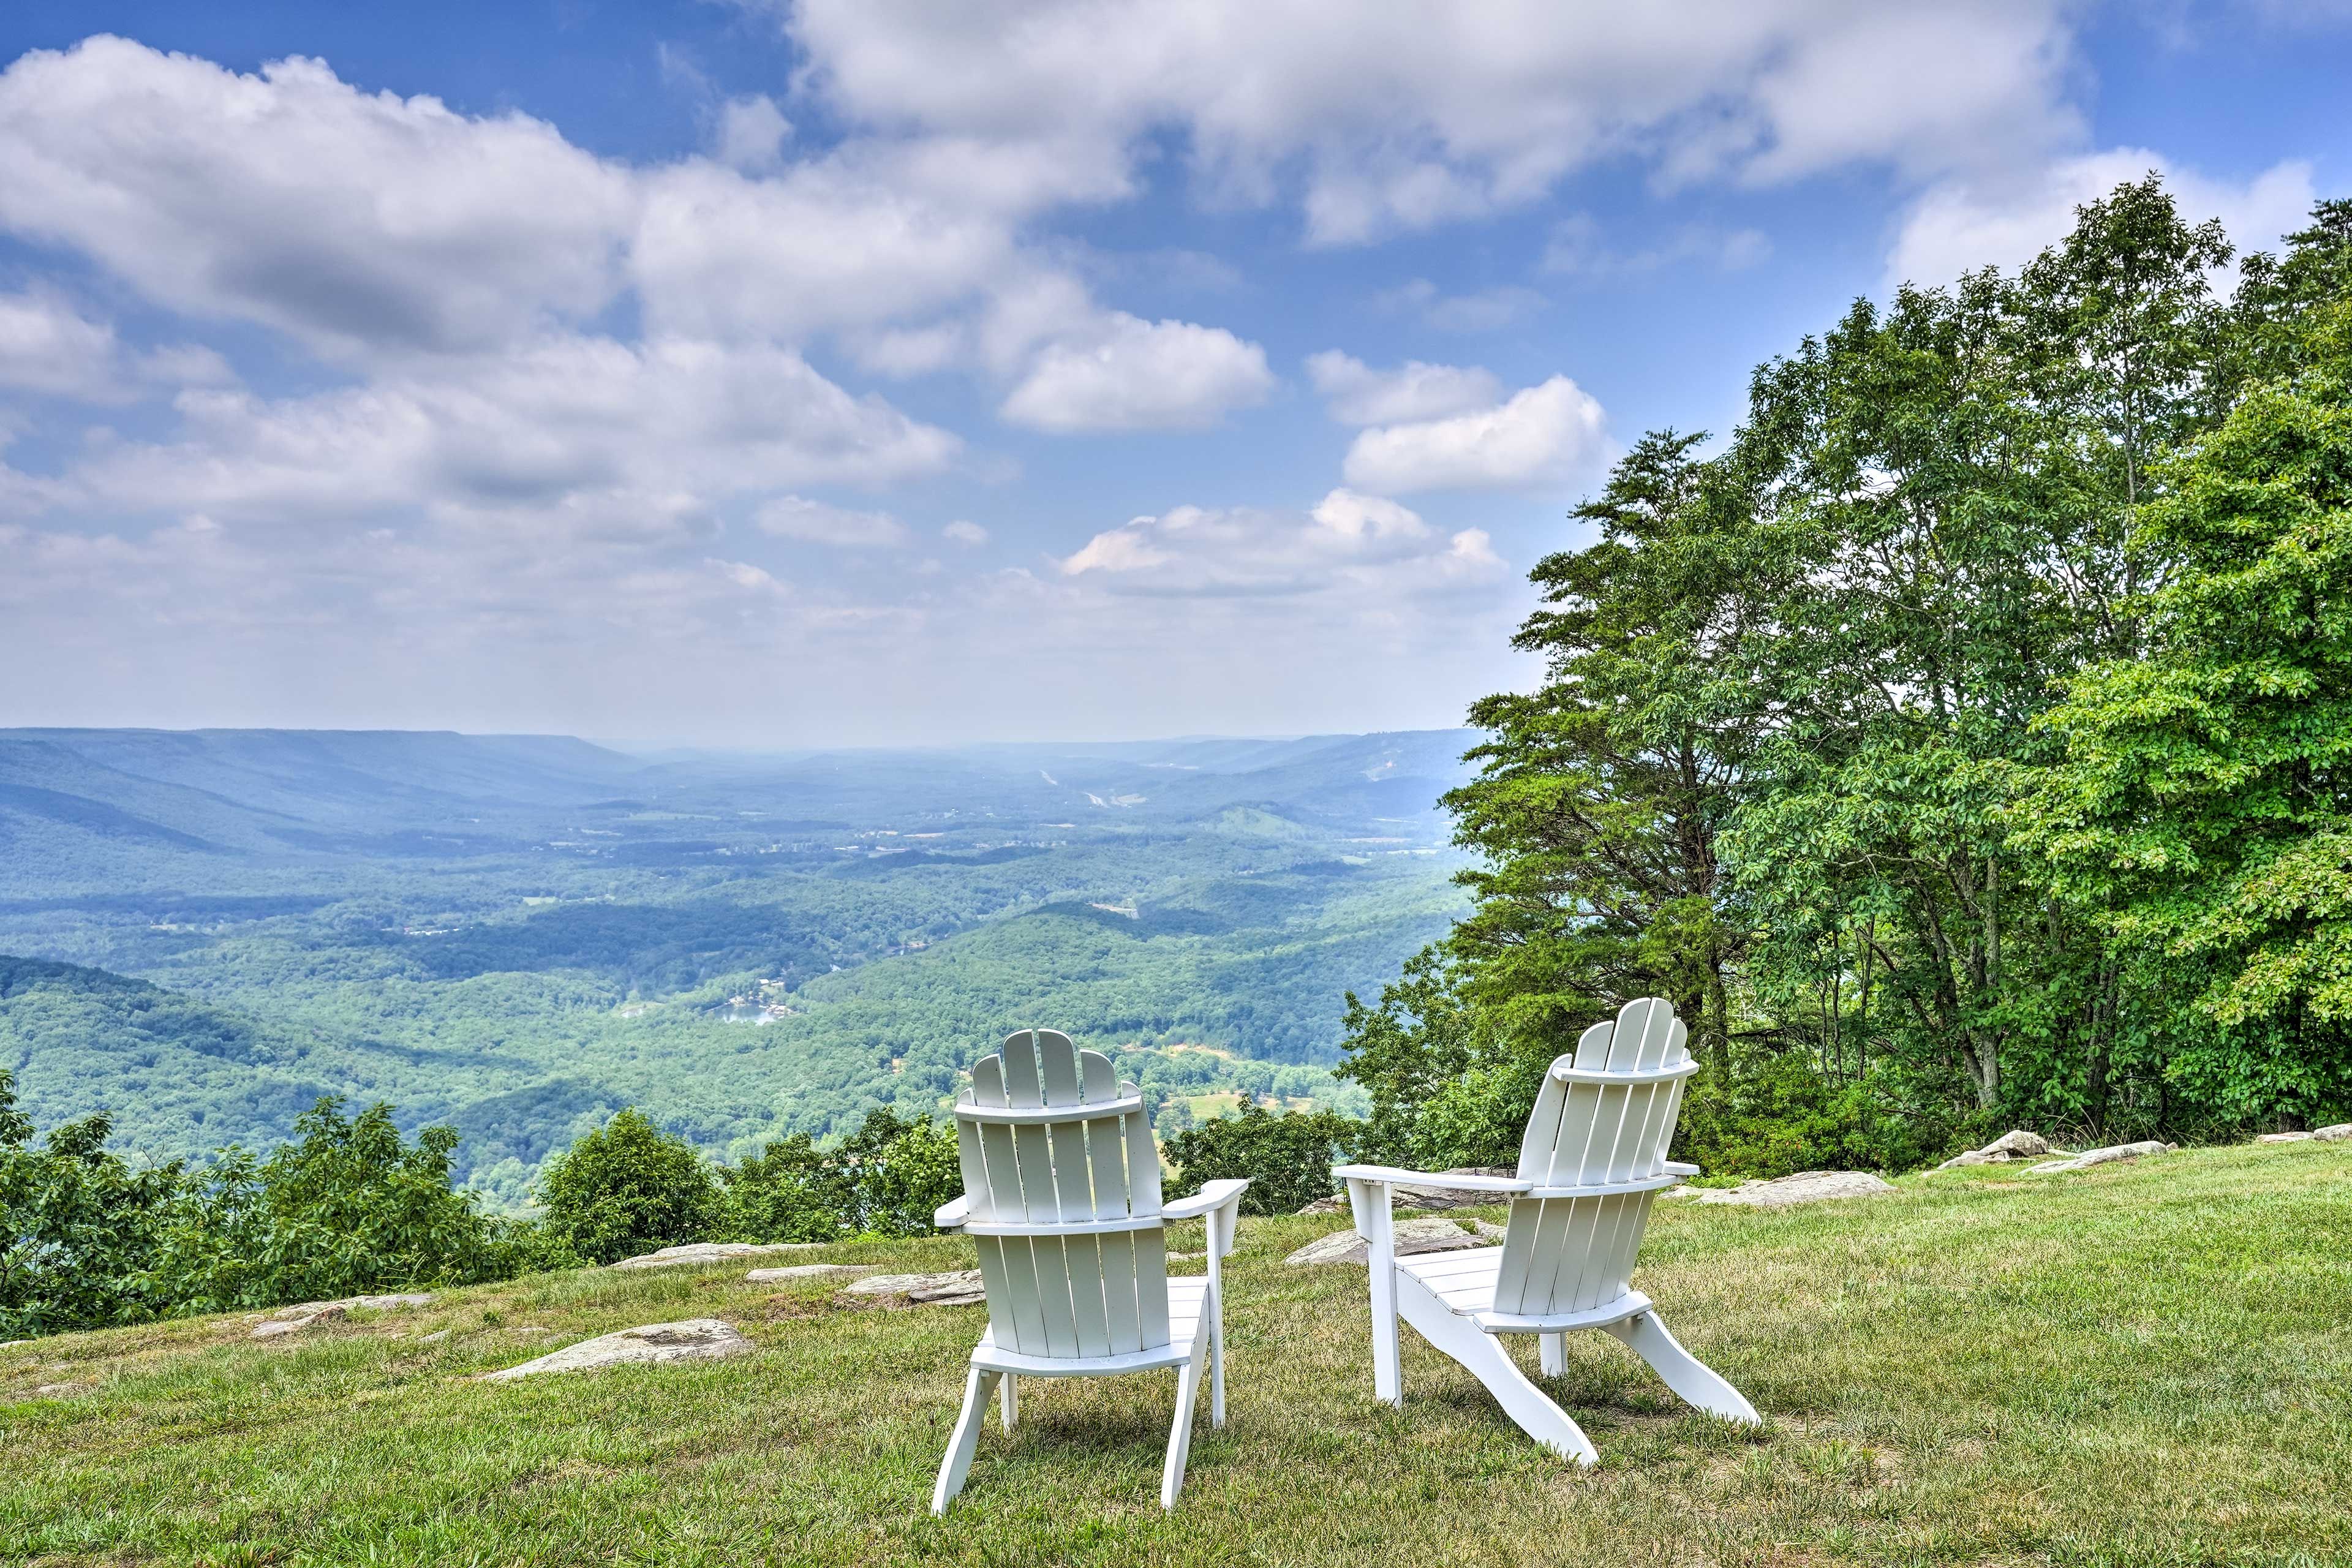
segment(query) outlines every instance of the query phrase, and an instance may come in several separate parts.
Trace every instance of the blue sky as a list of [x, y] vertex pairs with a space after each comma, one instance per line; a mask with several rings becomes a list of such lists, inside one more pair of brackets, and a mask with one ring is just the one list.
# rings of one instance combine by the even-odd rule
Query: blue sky
[[979, 8], [811, 3], [136, 5], [19, 0], [0, 17], [0, 722], [458, 727], [767, 746], [1355, 730], [1453, 724], [1474, 698], [1536, 673], [1507, 647], [1537, 556], [1580, 540], [1563, 515], [1644, 428], [1732, 426], [1749, 368], [1895, 280], [2021, 260], [2064, 230], [2072, 205], [2153, 166], [2244, 246], [2267, 246], [2351, 173], [2352, 8], [2341, 4], [2105, 7], [2052, 3], [1620, 5], [1064, 0]]

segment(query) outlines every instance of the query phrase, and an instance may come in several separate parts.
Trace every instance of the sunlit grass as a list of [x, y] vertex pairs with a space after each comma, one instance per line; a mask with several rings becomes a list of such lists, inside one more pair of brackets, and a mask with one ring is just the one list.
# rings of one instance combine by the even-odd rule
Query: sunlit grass
[[[1230, 1277], [1231, 1425], [1196, 1434], [1185, 1494], [1171, 1517], [1155, 1503], [1173, 1375], [1025, 1386], [1020, 1432], [988, 1431], [965, 1493], [945, 1521], [924, 1511], [981, 1310], [848, 1309], [824, 1285], [775, 1292], [728, 1270], [557, 1276], [445, 1295], [430, 1308], [258, 1344], [234, 1318], [61, 1338], [0, 1352], [0, 1561], [68, 1563], [972, 1563], [2333, 1564], [2352, 1556], [2352, 1149], [2307, 1144], [2185, 1153], [2052, 1179], [1985, 1169], [1907, 1180], [1897, 1196], [1775, 1214], [1662, 1205], [1638, 1279], [1684, 1342], [1742, 1388], [1769, 1419], [1753, 1436], [1689, 1414], [1606, 1335], [1577, 1335], [1556, 1394], [1599, 1444], [1601, 1467], [1580, 1474], [1533, 1447], [1468, 1377], [1406, 1333], [1406, 1408], [1372, 1405], [1360, 1269], [1280, 1265], [1331, 1220], [1247, 1221]], [[698, 1315], [730, 1319], [760, 1346], [736, 1361], [485, 1384], [465, 1380], [588, 1333]], [[944, 1239], [835, 1249], [833, 1256], [919, 1269], [970, 1266], [969, 1244]]]

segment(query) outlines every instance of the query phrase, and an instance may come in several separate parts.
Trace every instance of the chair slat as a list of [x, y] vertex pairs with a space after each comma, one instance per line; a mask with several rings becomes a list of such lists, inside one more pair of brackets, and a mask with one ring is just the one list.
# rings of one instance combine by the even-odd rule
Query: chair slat
[[1079, 1104], [1081, 1090], [1076, 1050], [1068, 1036], [1054, 1030], [1033, 1031], [1039, 1053], [1044, 1103], [1052, 1107]]

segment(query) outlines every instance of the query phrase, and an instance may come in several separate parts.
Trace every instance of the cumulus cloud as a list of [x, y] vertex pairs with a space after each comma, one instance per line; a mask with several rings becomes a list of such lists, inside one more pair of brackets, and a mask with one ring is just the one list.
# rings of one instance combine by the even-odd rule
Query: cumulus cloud
[[1101, 532], [1055, 564], [1059, 577], [1085, 581], [1105, 594], [1156, 599], [1342, 598], [1387, 608], [1495, 584], [1503, 565], [1481, 530], [1438, 537], [1418, 516], [1392, 500], [1336, 490], [1307, 514], [1273, 509], [1179, 506]]
[[1528, 490], [1564, 487], [1599, 465], [1606, 451], [1605, 416], [1600, 404], [1565, 375], [1523, 390], [1497, 407], [1438, 419], [1394, 424], [1363, 431], [1353, 440], [1342, 469], [1349, 487], [1391, 495], [1444, 489]]
[[1342, 423], [1361, 426], [1433, 418], [1499, 404], [1503, 397], [1503, 384], [1493, 373], [1479, 367], [1461, 367], [1411, 361], [1392, 370], [1378, 371], [1339, 350], [1314, 353], [1306, 363], [1309, 376], [1333, 418]]
[[771, 173], [783, 164], [782, 144], [793, 130], [772, 99], [762, 93], [729, 99], [719, 110], [716, 153], [719, 161], [749, 174]]
[[969, 546], [977, 546], [986, 543], [990, 536], [987, 530], [982, 526], [966, 520], [956, 520], [949, 522], [940, 531], [943, 537], [956, 542]]
[[1992, 264], [2013, 268], [2064, 237], [2073, 226], [2075, 206], [2106, 195], [2116, 185], [2158, 173], [2192, 221], [2218, 216], [2239, 250], [2274, 248], [2282, 236], [2304, 226], [2315, 195], [2311, 164], [2301, 161], [2284, 161], [2243, 182], [2216, 179], [2182, 167], [2147, 149], [2120, 148], [2057, 161], [2018, 178], [1942, 184], [1921, 196], [1906, 213], [1888, 257], [1885, 279], [1889, 287], [1906, 281], [1927, 285], [1951, 282], [1964, 271]]
[[319, 60], [287, 58], [251, 75], [101, 36], [65, 52], [30, 50], [0, 75], [0, 226], [83, 251], [154, 300], [192, 315], [258, 321], [331, 353], [376, 345], [434, 351], [468, 351], [528, 334], [550, 316], [587, 316], [608, 303], [620, 285], [619, 255], [636, 205], [631, 175], [569, 143], [550, 125], [517, 113], [485, 119], [457, 114], [433, 98], [361, 93]]
[[0, 293], [0, 387], [88, 401], [115, 401], [124, 395], [121, 368], [121, 349], [111, 325], [85, 317], [70, 302], [53, 290], [39, 289], [16, 293]]
[[845, 548], [893, 547], [905, 544], [912, 537], [904, 525], [887, 512], [850, 510], [795, 496], [783, 496], [761, 503], [753, 521], [762, 531], [779, 537]]
[[[1672, 181], [1719, 177], [1767, 183], [1856, 163], [1919, 176], [2058, 146], [2079, 128], [2061, 95], [2071, 59], [2064, 0], [1981, 0], [1939, 7], [1887, 7], [1856, 0], [1769, 7], [1712, 0], [1694, 9], [1524, 0], [1468, 7], [1423, 0], [1352, 10], [1340, 26], [1319, 0], [1201, 0], [1177, 7], [1135, 0], [1030, 0], [1010, 19], [1003, 9], [877, 7], [856, 0], [810, 0], [777, 10], [810, 58], [811, 78], [843, 113], [870, 124], [920, 127], [969, 161], [1030, 170], [1057, 148], [1111, 149], [1122, 163], [1140, 155], [1154, 131], [1177, 132], [1206, 200], [1264, 205], [1295, 194], [1310, 241], [1346, 245], [1531, 202], [1573, 169], [1631, 151]], [[1888, 60], [1934, 61], [1933, 69], [1889, 70]], [[1087, 189], [1114, 184], [1089, 163]]]
[[1223, 330], [1173, 321], [1152, 322], [1115, 311], [1091, 341], [1055, 343], [1046, 348], [1001, 407], [1002, 416], [1013, 423], [1058, 433], [1207, 426], [1232, 410], [1263, 402], [1275, 384], [1263, 349]]

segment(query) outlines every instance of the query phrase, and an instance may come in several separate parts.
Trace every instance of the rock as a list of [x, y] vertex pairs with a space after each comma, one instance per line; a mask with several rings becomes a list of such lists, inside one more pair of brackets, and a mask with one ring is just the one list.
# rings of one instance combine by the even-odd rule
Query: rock
[[[1391, 1187], [1393, 1211], [1441, 1211], [1462, 1207], [1496, 1205], [1509, 1202], [1509, 1194], [1432, 1184], [1399, 1184]], [[1342, 1214], [1349, 1212], [1349, 1199], [1344, 1192], [1316, 1200], [1297, 1212], [1301, 1215]], [[1456, 1167], [1441, 1173], [1510, 1177], [1517, 1173], [1513, 1166]]]
[[1769, 1180], [1755, 1179], [1743, 1183], [1738, 1188], [1696, 1190], [1696, 1201], [1703, 1204], [1726, 1205], [1777, 1209], [1821, 1201], [1876, 1195], [1897, 1190], [1890, 1184], [1869, 1173], [1815, 1171]]
[[2063, 1152], [2056, 1150], [2042, 1135], [2024, 1130], [2013, 1130], [1981, 1148], [1965, 1152], [1936, 1167], [1940, 1170], [1991, 1163], [2003, 1163]]
[[2311, 1141], [2315, 1138], [2315, 1133], [2307, 1131], [2296, 1131], [2258, 1135], [2254, 1142], [2260, 1144], [2285, 1143]]
[[[1399, 1221], [1392, 1227], [1397, 1256], [1469, 1248], [1502, 1240], [1506, 1228], [1485, 1221], [1463, 1222], [1434, 1216]], [[1351, 1229], [1332, 1233], [1295, 1251], [1285, 1259], [1286, 1264], [1299, 1266], [1342, 1263], [1367, 1264], [1370, 1243]], [[1474, 1228], [1465, 1230], [1465, 1222]]]
[[2336, 1124], [2317, 1130], [2313, 1134], [2314, 1140], [2327, 1142], [2352, 1141], [2352, 1122]]
[[876, 1275], [858, 1280], [844, 1289], [845, 1295], [878, 1298], [898, 1297], [911, 1305], [967, 1305], [984, 1301], [985, 1294], [982, 1272], [976, 1269], [936, 1274]]
[[278, 1309], [250, 1331], [249, 1338], [265, 1339], [300, 1331], [318, 1324], [342, 1320], [352, 1310], [392, 1311], [428, 1304], [433, 1299], [427, 1292], [366, 1295], [330, 1301], [312, 1302]]
[[476, 1381], [508, 1381], [546, 1373], [582, 1371], [619, 1364], [665, 1364], [686, 1361], [720, 1359], [750, 1352], [754, 1345], [730, 1324], [712, 1318], [632, 1328], [583, 1341], [519, 1365], [481, 1375]]
[[745, 1276], [746, 1280], [756, 1283], [771, 1283], [842, 1276], [856, 1276], [873, 1272], [880, 1266], [833, 1263], [809, 1264], [751, 1269]]
[[2260, 1135], [2254, 1141], [2262, 1144], [2296, 1142], [2312, 1141], [2333, 1142], [2352, 1140], [2352, 1123], [2333, 1125], [2312, 1131], [2277, 1132]]
[[451, 1331], [446, 1329], [419, 1336], [419, 1343], [437, 1343], [447, 1340], [450, 1336]]
[[615, 1262], [608, 1267], [618, 1271], [688, 1266], [705, 1266], [736, 1259], [804, 1250], [826, 1245], [823, 1243], [767, 1244], [699, 1243], [676, 1246]]
[[62, 1396], [78, 1392], [79, 1385], [68, 1383], [40, 1385], [34, 1390], [36, 1396], [47, 1397]]
[[2154, 1141], [2144, 1141], [2129, 1144], [2091, 1150], [2066, 1159], [2049, 1162], [2029, 1167], [2029, 1173], [2054, 1173], [2080, 1170], [2109, 1163], [2130, 1160], [2176, 1150], [2178, 1145]]

